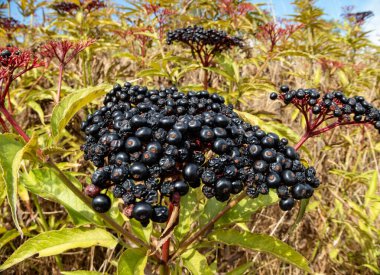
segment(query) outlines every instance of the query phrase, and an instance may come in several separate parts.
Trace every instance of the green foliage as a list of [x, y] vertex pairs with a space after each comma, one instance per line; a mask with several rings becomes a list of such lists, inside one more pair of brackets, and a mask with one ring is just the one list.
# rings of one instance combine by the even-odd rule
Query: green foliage
[[54, 109], [52, 113], [51, 122], [52, 132], [54, 137], [58, 136], [76, 113], [84, 107], [95, 99], [105, 94], [110, 87], [110, 85], [100, 85], [95, 87], [89, 87], [81, 89], [69, 95], [62, 100]]
[[99, 228], [94, 229], [84, 228], [65, 228], [58, 231], [51, 231], [42, 233], [34, 237], [29, 239], [16, 250], [0, 267], [0, 271], [7, 269], [16, 264], [36, 254], [40, 257], [44, 257], [53, 255], [57, 255], [67, 250], [78, 248], [84, 248], [96, 245], [110, 248], [114, 248], [117, 244], [117, 240], [111, 233]]
[[279, 258], [284, 261], [289, 263], [307, 272], [311, 272], [308, 262], [302, 255], [285, 243], [273, 237], [267, 235], [261, 234], [255, 234], [248, 232], [242, 232], [232, 229], [228, 230], [220, 230], [216, 231], [209, 235], [209, 239], [212, 240], [230, 245], [235, 245], [249, 249], [254, 250], [265, 252], [269, 253]]
[[[95, 214], [94, 210], [82, 202], [61, 180], [51, 168], [43, 168], [41, 169], [33, 169], [27, 174], [23, 174], [22, 181], [23, 185], [31, 192], [45, 199], [52, 200], [64, 206], [68, 212], [74, 224], [79, 225], [92, 223], [94, 224], [103, 225], [103, 222]], [[73, 183], [80, 189], [81, 185], [73, 176], [69, 176]]]
[[117, 270], [117, 274], [121, 275], [124, 274], [128, 274], [141, 275], [145, 274], [144, 271], [145, 267], [147, 263], [148, 256], [147, 255], [147, 250], [143, 248], [129, 248], [121, 255], [119, 260], [118, 263]]

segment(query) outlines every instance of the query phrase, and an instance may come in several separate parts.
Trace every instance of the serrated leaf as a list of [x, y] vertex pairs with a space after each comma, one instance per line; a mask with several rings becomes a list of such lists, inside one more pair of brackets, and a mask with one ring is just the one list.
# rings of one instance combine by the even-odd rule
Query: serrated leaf
[[93, 229], [89, 228], [65, 228], [60, 230], [44, 232], [28, 240], [19, 247], [0, 267], [0, 271], [5, 270], [26, 259], [38, 253], [39, 257], [43, 257], [57, 255], [65, 251], [76, 248], [85, 248], [93, 246], [100, 246], [110, 248], [115, 248], [118, 242], [116, 238], [110, 233], [105, 230], [98, 228]]
[[144, 70], [140, 70], [142, 71], [138, 72], [136, 76], [140, 77], [153, 76], [159, 76], [166, 77], [168, 76], [167, 73], [162, 71], [158, 69], [146, 69]]
[[22, 234], [22, 230], [18, 223], [17, 214], [17, 189], [19, 177], [18, 176], [18, 172], [21, 165], [21, 162], [25, 154], [30, 153], [31, 149], [36, 147], [37, 143], [37, 139], [34, 135], [24, 147], [24, 143], [20, 141], [18, 136], [11, 134], [2, 134], [0, 137], [0, 165], [2, 166], [2, 170], [3, 174], [1, 176], [6, 185], [6, 190], [8, 202], [11, 209], [12, 218], [18, 231]]
[[191, 273], [195, 275], [202, 274], [206, 275], [210, 274], [214, 274], [213, 273], [207, 263], [207, 260], [205, 256], [201, 254], [197, 251], [193, 249], [189, 249], [182, 254], [181, 257], [183, 264]]
[[[15, 229], [14, 229], [6, 231], [1, 237], [0, 240], [0, 249], [6, 245], [8, 243], [14, 239], [20, 236], [20, 233]], [[28, 232], [36, 229], [37, 227], [38, 226], [34, 225], [27, 228], [25, 228], [22, 230], [24, 234], [28, 235]]]
[[120, 275], [128, 274], [139, 275], [144, 275], [144, 270], [147, 263], [148, 256], [147, 255], [147, 249], [145, 248], [130, 248], [125, 251], [121, 256], [118, 262], [117, 269], [117, 274]]
[[52, 132], [53, 136], [57, 138], [63, 129], [77, 112], [86, 105], [95, 99], [105, 94], [107, 90], [111, 89], [111, 85], [103, 84], [95, 87], [89, 87], [81, 89], [74, 93], [70, 94], [61, 100], [58, 105], [54, 108], [52, 113], [51, 122]]
[[243, 248], [250, 249], [256, 251], [265, 252], [271, 254], [276, 257], [303, 270], [307, 272], [311, 272], [308, 262], [301, 254], [285, 243], [278, 239], [274, 237], [268, 235], [262, 234], [252, 233], [244, 231], [243, 232], [232, 229], [228, 230], [219, 230], [215, 231], [209, 235], [209, 239], [215, 241], [230, 245], [238, 246]]
[[[51, 168], [42, 168], [40, 169], [34, 169], [29, 172], [29, 174], [25, 174], [21, 177], [22, 183], [29, 191], [45, 199], [52, 200], [64, 206], [75, 224], [79, 225], [91, 223], [95, 223], [103, 226], [103, 222], [98, 218], [93, 209], [89, 207], [78, 198], [61, 180]], [[66, 174], [77, 187], [82, 186], [74, 177], [70, 177], [70, 175]]]
[[41, 107], [37, 102], [33, 101], [29, 101], [27, 104], [28, 106], [36, 112], [42, 124], [45, 125], [44, 119], [44, 115], [43, 111]]

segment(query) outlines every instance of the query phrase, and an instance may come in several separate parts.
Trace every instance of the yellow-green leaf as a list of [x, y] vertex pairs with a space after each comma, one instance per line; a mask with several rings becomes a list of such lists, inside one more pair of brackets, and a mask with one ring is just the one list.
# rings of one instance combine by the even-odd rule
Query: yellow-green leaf
[[183, 262], [183, 264], [193, 275], [204, 274], [204, 275], [213, 274], [213, 273], [207, 263], [207, 261], [206, 257], [197, 251], [193, 249], [189, 249], [181, 255], [181, 258]]
[[34, 135], [24, 147], [24, 143], [20, 140], [18, 136], [10, 134], [2, 134], [0, 137], [0, 164], [2, 167], [2, 173], [1, 178], [5, 183], [8, 202], [11, 210], [13, 220], [18, 231], [22, 234], [21, 226], [20, 228], [17, 217], [17, 198], [18, 174], [19, 169], [24, 155], [31, 152], [32, 148], [36, 149], [37, 143], [37, 139]]
[[232, 229], [228, 230], [218, 230], [210, 234], [209, 237], [210, 240], [220, 242], [228, 245], [232, 245], [256, 251], [265, 252], [271, 254], [276, 257], [307, 272], [311, 272], [308, 262], [302, 255], [287, 244], [276, 238], [268, 235], [262, 234], [252, 233], [244, 231], [239, 231]]
[[144, 275], [144, 270], [147, 263], [148, 255], [147, 257], [147, 252], [146, 248], [130, 248], [125, 251], [121, 256], [118, 262], [117, 270], [117, 274], [120, 275], [128, 274], [132, 275]]
[[[31, 192], [46, 199], [55, 201], [64, 206], [75, 224], [80, 225], [91, 223], [95, 223], [103, 226], [103, 222], [98, 218], [93, 209], [89, 207], [72, 192], [61, 180], [52, 169], [46, 168], [34, 169], [27, 174], [23, 174], [21, 178], [23, 185]], [[68, 174], [66, 174], [76, 186], [80, 188], [81, 184], [73, 177]]]
[[103, 84], [98, 86], [81, 89], [74, 93], [70, 94], [61, 100], [61, 101], [54, 109], [52, 113], [51, 122], [52, 132], [54, 137], [57, 137], [75, 114], [82, 108], [90, 102], [95, 99], [105, 94], [112, 86], [105, 84]]
[[89, 228], [65, 228], [60, 230], [44, 232], [28, 240], [20, 246], [18, 248], [0, 267], [0, 271], [5, 270], [24, 260], [37, 254], [41, 257], [56, 255], [68, 250], [76, 248], [85, 248], [93, 246], [100, 246], [114, 249], [118, 242], [116, 238], [110, 233], [105, 230], [98, 228], [93, 229]]

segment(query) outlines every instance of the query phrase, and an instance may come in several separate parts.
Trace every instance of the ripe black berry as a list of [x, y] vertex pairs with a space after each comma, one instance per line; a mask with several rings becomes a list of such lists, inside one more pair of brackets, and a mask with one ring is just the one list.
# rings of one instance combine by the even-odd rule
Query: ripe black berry
[[173, 183], [174, 191], [179, 193], [180, 196], [183, 196], [187, 194], [189, 190], [189, 186], [185, 181], [181, 180], [178, 180]]
[[141, 141], [136, 137], [130, 137], [126, 140], [125, 144], [125, 148], [126, 152], [132, 153], [137, 151], [141, 149], [142, 147]]
[[142, 163], [138, 162], [134, 162], [129, 168], [130, 173], [133, 178], [137, 180], [142, 180], [147, 178], [149, 174], [148, 171], [147, 167]]
[[286, 211], [291, 210], [293, 207], [295, 203], [294, 199], [290, 197], [289, 198], [283, 199], [280, 200], [279, 205], [281, 209], [281, 210]]
[[232, 185], [231, 181], [225, 178], [221, 178], [216, 182], [215, 187], [216, 194], [222, 195], [223, 194], [230, 194], [232, 189]]
[[100, 195], [95, 196], [92, 201], [92, 206], [95, 211], [100, 213], [104, 213], [108, 211], [111, 207], [111, 200], [108, 196], [103, 194], [98, 194]]
[[183, 169], [183, 178], [188, 182], [195, 183], [199, 182], [200, 178], [200, 172], [201, 174], [200, 166], [196, 164], [192, 163], [188, 163]]
[[168, 208], [164, 206], [155, 206], [153, 209], [153, 213], [151, 218], [153, 222], [155, 222], [162, 223], [167, 222], [169, 214], [168, 212]]
[[134, 218], [139, 221], [144, 221], [149, 220], [153, 213], [153, 209], [151, 205], [149, 203], [143, 202], [139, 202], [134, 205], [132, 214], [133, 218]]

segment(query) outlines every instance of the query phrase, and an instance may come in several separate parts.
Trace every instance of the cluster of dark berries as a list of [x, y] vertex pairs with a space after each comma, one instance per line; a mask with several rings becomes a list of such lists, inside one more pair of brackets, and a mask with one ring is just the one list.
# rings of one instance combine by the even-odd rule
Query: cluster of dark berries
[[334, 91], [321, 95], [320, 92], [315, 89], [306, 89], [290, 90], [289, 87], [284, 85], [280, 87], [280, 93], [271, 93], [270, 97], [272, 100], [281, 99], [286, 104], [294, 104], [306, 117], [312, 115], [316, 116], [315, 123], [310, 125], [311, 129], [313, 126], [317, 127], [321, 121], [326, 121], [333, 118], [337, 119], [336, 124], [337, 125], [366, 123], [371, 124], [380, 132], [380, 110], [375, 107], [361, 96], [347, 97], [342, 91]]
[[97, 10], [106, 6], [104, 2], [105, 1], [97, 0], [89, 0], [87, 1], [81, 1], [79, 2], [80, 6], [72, 2], [66, 2], [66, 1], [54, 3], [50, 7], [60, 14], [63, 15], [68, 14], [72, 14], [82, 8], [84, 10], [88, 12], [90, 12], [94, 10]]
[[20, 28], [24, 28], [25, 26], [15, 19], [11, 17], [7, 18], [3, 17], [0, 16], [0, 27], [5, 30], [9, 32]]
[[177, 29], [173, 31], [169, 31], [167, 34], [167, 44], [170, 45], [174, 42], [181, 42], [190, 45], [195, 45], [206, 46], [204, 45], [214, 46], [216, 52], [220, 52], [224, 50], [229, 49], [235, 46], [243, 47], [243, 43], [241, 38], [237, 37], [233, 37], [229, 36], [226, 32], [218, 30], [212, 29], [207, 29], [207, 30], [200, 26], [195, 25], [184, 28]]
[[12, 66], [10, 67], [16, 67], [20, 65], [21, 63], [26, 62], [22, 59], [20, 59], [20, 56], [22, 52], [18, 48], [14, 47], [11, 47], [13, 46], [9, 44], [4, 48], [0, 47], [0, 62], [1, 66], [6, 67]]
[[77, 11], [80, 7], [76, 4], [72, 2], [59, 2], [52, 4], [50, 7], [60, 14], [63, 15], [67, 14], [71, 14], [75, 11]]
[[281, 209], [290, 210], [297, 200], [310, 197], [319, 183], [313, 167], [306, 168], [301, 162], [295, 149], [287, 145], [288, 141], [284, 138], [280, 139], [276, 134], [265, 132], [258, 127], [245, 122], [233, 111], [233, 105], [224, 105], [224, 98], [215, 93], [210, 95], [208, 91], [181, 93], [175, 87], [152, 90], [139, 86], [133, 86], [127, 82], [122, 86], [118, 84], [106, 95], [103, 107], [88, 116], [81, 126], [86, 135], [86, 142], [82, 147], [85, 159], [93, 162], [97, 169], [92, 176], [92, 184], [86, 187], [86, 193], [93, 198], [93, 208], [103, 213], [110, 208], [111, 203], [109, 197], [99, 193], [104, 189], [112, 188], [114, 197], [122, 199], [125, 205], [124, 212], [128, 217], [138, 219], [144, 226], [151, 220], [155, 222], [165, 222], [168, 218], [168, 210], [164, 197], [173, 198], [186, 195], [190, 188], [200, 187], [207, 198], [215, 197], [219, 201], [227, 201], [231, 194], [238, 194], [244, 190], [250, 198], [254, 198], [261, 194], [268, 194], [270, 188], [276, 189], [280, 200]]

